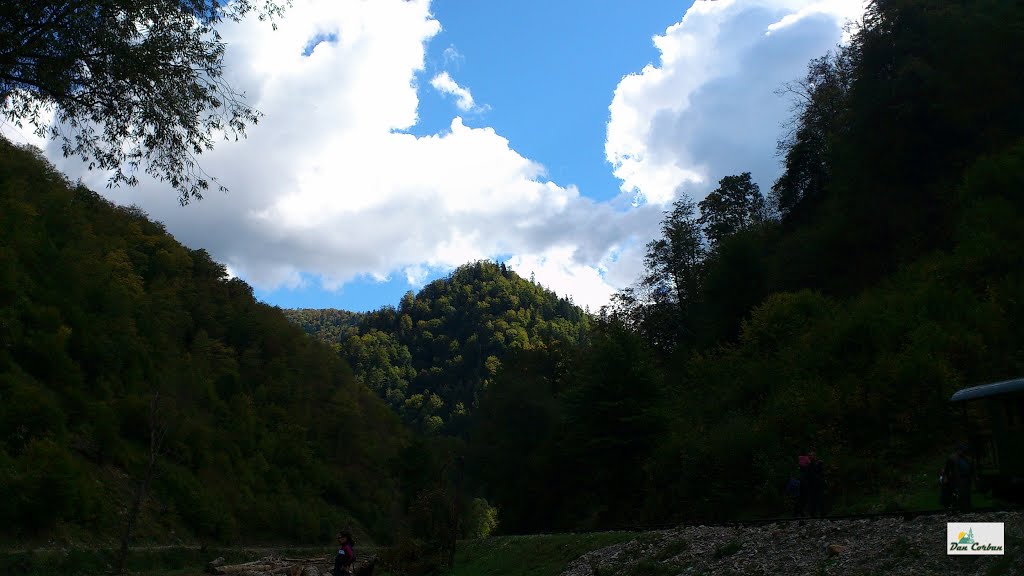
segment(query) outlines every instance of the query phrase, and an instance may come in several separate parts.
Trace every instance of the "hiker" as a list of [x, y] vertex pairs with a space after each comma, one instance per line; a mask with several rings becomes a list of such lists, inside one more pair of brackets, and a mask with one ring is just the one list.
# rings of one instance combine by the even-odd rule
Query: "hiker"
[[[959, 445], [947, 460], [943, 474], [945, 481], [943, 487], [944, 493], [949, 492], [948, 502], [957, 510], [971, 510], [971, 488], [974, 469], [969, 457], [969, 446], [965, 443]], [[944, 503], [947, 507], [950, 505]]]
[[354, 542], [350, 533], [346, 531], [338, 532], [337, 539], [339, 550], [334, 559], [334, 566], [331, 572], [333, 576], [352, 576], [352, 567], [355, 560], [355, 554], [353, 548]]
[[812, 451], [808, 454], [809, 461], [806, 467], [806, 482], [801, 482], [802, 492], [806, 492], [806, 511], [809, 516], [815, 518], [824, 517], [824, 487], [825, 483], [823, 462], [817, 456], [816, 452]]
[[795, 508], [795, 516], [801, 517], [807, 514], [810, 482], [809, 476], [811, 459], [808, 454], [802, 454], [798, 456], [799, 477], [797, 481], [798, 490], [797, 501]]
[[799, 477], [799, 469], [796, 473], [791, 475], [786, 484], [784, 490], [784, 497], [790, 502], [793, 517], [798, 517], [802, 515], [802, 504], [800, 496], [801, 492], [801, 483]]
[[940, 503], [943, 508], [948, 510], [952, 508], [954, 504], [956, 496], [955, 491], [956, 489], [955, 482], [957, 463], [955, 452], [947, 457], [939, 477], [940, 487]]

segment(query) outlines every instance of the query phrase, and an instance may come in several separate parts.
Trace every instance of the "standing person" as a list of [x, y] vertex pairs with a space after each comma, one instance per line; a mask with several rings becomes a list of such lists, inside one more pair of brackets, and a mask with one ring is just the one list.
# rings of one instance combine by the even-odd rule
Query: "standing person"
[[810, 480], [809, 476], [810, 472], [810, 464], [811, 460], [809, 454], [802, 454], [798, 456], [799, 475], [798, 484], [799, 490], [795, 510], [798, 512], [794, 515], [802, 517], [808, 513]]
[[337, 537], [338, 547], [338, 552], [334, 559], [334, 565], [332, 572], [332, 576], [352, 576], [352, 566], [355, 560], [355, 556], [353, 548], [354, 542], [350, 533], [345, 531], [338, 533]]
[[956, 492], [957, 488], [956, 483], [958, 463], [958, 458], [956, 450], [946, 458], [943, 469], [940, 475], [940, 502], [943, 508], [950, 509], [956, 504]]
[[817, 457], [816, 452], [812, 451], [808, 454], [810, 462], [807, 467], [807, 512], [809, 516], [817, 518], [824, 517], [824, 485], [825, 483], [823, 462]]
[[966, 511], [971, 509], [971, 488], [974, 470], [973, 465], [969, 458], [969, 448], [967, 444], [959, 445], [955, 454], [954, 479], [954, 483], [956, 494], [955, 505], [957, 509]]
[[801, 508], [802, 504], [800, 497], [801, 489], [801, 482], [799, 478], [799, 471], [790, 476], [784, 489], [784, 496], [791, 506], [792, 516], [797, 517], [801, 516], [802, 512]]

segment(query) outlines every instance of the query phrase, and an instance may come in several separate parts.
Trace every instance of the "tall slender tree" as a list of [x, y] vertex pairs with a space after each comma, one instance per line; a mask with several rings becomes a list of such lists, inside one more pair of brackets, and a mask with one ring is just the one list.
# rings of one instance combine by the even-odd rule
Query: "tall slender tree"
[[849, 91], [853, 77], [854, 59], [853, 49], [847, 46], [810, 61], [805, 77], [797, 81], [787, 83], [776, 93], [792, 99], [793, 115], [783, 136], [777, 143], [777, 154], [783, 158], [785, 170], [771, 187], [771, 207], [783, 217], [788, 217], [802, 204], [813, 204], [821, 199], [832, 174], [832, 151], [836, 137], [844, 129]]

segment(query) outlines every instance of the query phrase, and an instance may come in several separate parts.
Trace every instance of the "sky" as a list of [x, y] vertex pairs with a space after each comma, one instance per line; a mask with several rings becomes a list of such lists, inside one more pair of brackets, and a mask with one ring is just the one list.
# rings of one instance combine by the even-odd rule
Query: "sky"
[[1, 128], [11, 139], [36, 142], [59, 169], [119, 204], [139, 206], [189, 248], [205, 248], [233, 274], [250, 283], [261, 300], [285, 308], [336, 308], [361, 311], [397, 304], [402, 295], [477, 259], [495, 260], [594, 311], [641, 275], [645, 244], [658, 236], [661, 217], [679, 197], [701, 200], [723, 176], [749, 171], [765, 193], [782, 171], [775, 144], [791, 114], [791, 102], [776, 93], [783, 84], [803, 76], [807, 63], [844, 41], [844, 25], [864, 13], [861, 0], [558, 0], [472, 2], [463, 0], [296, 0], [275, 29], [254, 19], [224, 25], [226, 77], [265, 117], [239, 142], [222, 142], [199, 158], [202, 168], [230, 189], [181, 207], [175, 191], [146, 178], [135, 188], [105, 188], [107, 174], [89, 171], [80, 160], [63, 158], [56, 144], [37, 141], [8, 125]]

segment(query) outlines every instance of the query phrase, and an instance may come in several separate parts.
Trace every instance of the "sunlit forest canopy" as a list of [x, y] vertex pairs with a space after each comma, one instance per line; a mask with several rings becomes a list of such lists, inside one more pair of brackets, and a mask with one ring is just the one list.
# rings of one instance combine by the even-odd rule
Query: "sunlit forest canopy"
[[404, 419], [426, 433], [462, 434], [472, 411], [502, 365], [502, 359], [513, 352], [583, 345], [590, 321], [588, 315], [570, 301], [512, 272], [503, 264], [476, 262], [461, 267], [444, 279], [432, 282], [417, 294], [407, 293], [397, 308], [387, 307], [371, 313], [355, 314], [331, 310], [286, 310], [286, 315], [322, 340], [333, 343], [353, 369], [356, 379], [379, 394]]

